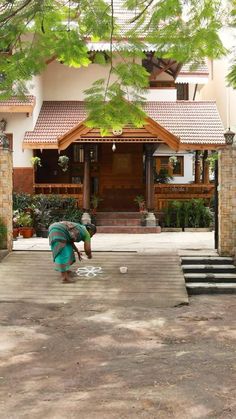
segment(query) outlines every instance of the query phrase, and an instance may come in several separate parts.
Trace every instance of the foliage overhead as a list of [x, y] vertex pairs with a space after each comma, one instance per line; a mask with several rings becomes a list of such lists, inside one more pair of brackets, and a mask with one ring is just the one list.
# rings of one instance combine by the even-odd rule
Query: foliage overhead
[[[110, 129], [119, 128], [129, 122], [139, 127], [144, 121], [145, 115], [142, 110], [143, 92], [148, 85], [149, 74], [141, 64], [141, 58], [145, 57], [144, 51], [147, 50], [147, 44], [151, 44], [157, 58], [174, 59], [180, 63], [202, 63], [205, 57], [218, 58], [226, 53], [219, 37], [219, 31], [227, 16], [223, 9], [221, 0], [96, 0], [23, 0], [4, 0], [0, 6], [0, 97], [23, 96], [27, 93], [27, 82], [44, 70], [48, 63], [55, 59], [67, 66], [76, 67], [87, 66], [94, 62], [109, 66], [107, 79], [96, 81], [87, 91], [88, 125], [99, 127], [104, 136]], [[105, 41], [111, 44], [105, 60], [103, 52], [98, 53], [92, 58], [87, 46], [88, 39], [92, 41]], [[129, 24], [123, 27], [117, 18], [117, 6], [120, 11], [125, 9], [129, 17]], [[236, 63], [228, 78], [236, 86]], [[235, 0], [231, 0], [232, 5], [231, 20], [235, 23]], [[122, 43], [125, 38], [128, 47], [122, 47]], [[118, 54], [122, 60], [113, 60]]]

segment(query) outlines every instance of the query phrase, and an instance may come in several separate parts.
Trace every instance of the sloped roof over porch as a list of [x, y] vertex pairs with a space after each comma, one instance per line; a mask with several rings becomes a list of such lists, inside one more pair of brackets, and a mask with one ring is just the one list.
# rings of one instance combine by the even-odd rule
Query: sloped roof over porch
[[64, 149], [68, 147], [71, 142], [110, 142], [114, 141], [119, 142], [164, 142], [174, 149], [215, 149], [221, 147], [225, 144], [224, 132], [221, 120], [217, 110], [215, 102], [208, 101], [206, 102], [185, 101], [167, 102], [148, 102], [144, 105], [147, 116], [145, 128], [137, 129], [133, 127], [126, 127], [121, 135], [117, 136], [112, 134], [106, 137], [101, 137], [98, 130], [91, 129], [86, 127], [85, 122], [87, 117], [84, 102], [78, 101], [46, 101], [43, 104], [37, 121], [34, 130], [26, 132], [23, 143], [23, 148], [44, 149], [44, 148], [59, 149]]

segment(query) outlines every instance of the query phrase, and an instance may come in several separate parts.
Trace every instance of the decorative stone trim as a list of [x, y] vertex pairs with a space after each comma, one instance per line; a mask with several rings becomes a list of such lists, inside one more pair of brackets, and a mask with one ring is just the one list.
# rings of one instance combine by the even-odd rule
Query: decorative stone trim
[[219, 230], [219, 251], [220, 255], [225, 255], [234, 256], [236, 247], [236, 144], [231, 145], [233, 146], [228, 145], [220, 152], [219, 159]]
[[0, 147], [0, 203], [0, 216], [3, 220], [7, 228], [7, 240], [6, 247], [8, 251], [12, 251], [12, 169], [12, 153], [9, 149], [5, 149]]

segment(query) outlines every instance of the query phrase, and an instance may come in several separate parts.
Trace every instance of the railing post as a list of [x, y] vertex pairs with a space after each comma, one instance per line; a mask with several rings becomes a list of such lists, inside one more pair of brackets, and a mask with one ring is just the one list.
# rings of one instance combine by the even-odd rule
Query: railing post
[[145, 148], [145, 152], [146, 174], [146, 202], [148, 213], [147, 217], [146, 218], [146, 225], [151, 227], [152, 226], [156, 226], [156, 218], [153, 211], [154, 211], [154, 170], [153, 166], [154, 162], [153, 158], [153, 154], [156, 147], [152, 144], [146, 144]]
[[82, 222], [85, 224], [91, 222], [91, 218], [89, 213], [90, 207], [90, 171], [91, 167], [90, 160], [90, 148], [88, 144], [84, 145], [84, 171], [83, 192], [83, 210], [84, 212], [82, 218]]
[[201, 175], [200, 158], [199, 152], [197, 149], [195, 152], [195, 183], [200, 183], [201, 179]]
[[209, 151], [205, 150], [203, 156], [203, 170], [202, 183], [204, 184], [208, 184], [210, 180], [209, 177], [209, 161], [207, 160], [208, 158], [208, 152]]

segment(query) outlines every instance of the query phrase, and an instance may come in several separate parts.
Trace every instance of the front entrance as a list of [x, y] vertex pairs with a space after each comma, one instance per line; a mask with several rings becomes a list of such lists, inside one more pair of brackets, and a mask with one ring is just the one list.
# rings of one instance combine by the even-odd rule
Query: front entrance
[[99, 195], [104, 199], [99, 205], [99, 210], [106, 211], [137, 211], [137, 204], [134, 203], [134, 200], [137, 195], [144, 195], [145, 191], [143, 159], [143, 144], [138, 144], [120, 143], [116, 144], [116, 150], [112, 152], [112, 144], [101, 144], [99, 148]]

